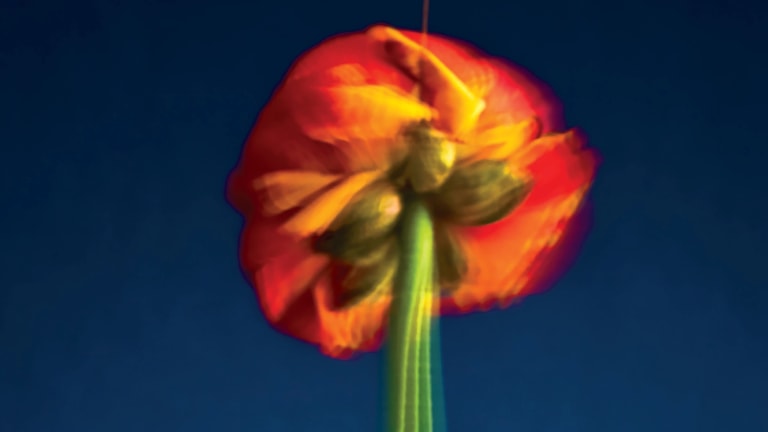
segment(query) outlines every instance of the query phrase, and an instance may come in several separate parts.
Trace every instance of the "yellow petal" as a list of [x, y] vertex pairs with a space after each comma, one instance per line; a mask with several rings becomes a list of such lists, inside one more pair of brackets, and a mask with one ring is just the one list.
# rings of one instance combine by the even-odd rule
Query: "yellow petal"
[[327, 174], [311, 171], [280, 171], [269, 173], [255, 180], [254, 189], [266, 189], [268, 199], [264, 209], [266, 215], [272, 216], [302, 205], [306, 199], [342, 177], [339, 175]]
[[331, 143], [341, 140], [348, 142], [357, 139], [372, 140], [395, 137], [403, 127], [414, 122], [431, 119], [432, 113], [429, 107], [421, 103], [406, 93], [391, 87], [376, 85], [346, 86], [329, 88], [324, 98], [329, 103], [324, 108], [329, 116], [333, 116], [335, 121], [312, 124], [308, 122], [305, 131], [311, 138]]
[[397, 30], [389, 27], [375, 26], [368, 31], [369, 35], [376, 40], [396, 44], [390, 53], [397, 65], [412, 75], [419, 78], [425, 88], [434, 93], [433, 105], [438, 110], [438, 119], [443, 129], [455, 136], [460, 138], [474, 127], [485, 106], [484, 101], [476, 95], [441, 61], [432, 53]]
[[322, 330], [320, 343], [324, 352], [331, 355], [338, 355], [351, 350], [370, 350], [375, 347], [377, 341], [381, 336], [381, 329], [386, 322], [386, 318], [391, 302], [391, 286], [384, 286], [375, 293], [364, 298], [353, 307], [342, 309], [335, 308], [333, 304], [333, 290], [329, 278], [322, 278], [313, 291], [319, 323]]
[[320, 233], [328, 229], [339, 214], [353, 198], [361, 190], [383, 175], [381, 171], [368, 171], [349, 176], [334, 187], [323, 193], [285, 223], [281, 228], [285, 231], [303, 237]]
[[471, 145], [476, 146], [481, 148], [470, 159], [474, 161], [483, 159], [502, 160], [506, 159], [513, 153], [527, 145], [536, 138], [537, 138], [540, 132], [540, 123], [536, 117], [530, 117], [522, 122], [504, 124], [479, 132], [472, 140]]
[[507, 156], [507, 160], [514, 166], [526, 166], [530, 164], [543, 154], [558, 146], [562, 146], [564, 141], [567, 142], [576, 138], [576, 133], [573, 130], [562, 133], [553, 133], [541, 136], [531, 141], [528, 145], [515, 149]]
[[334, 145], [346, 154], [348, 170], [355, 171], [386, 169], [406, 151], [401, 140], [397, 139], [405, 126], [424, 120], [429, 121], [435, 117], [434, 110], [403, 90], [393, 86], [372, 84], [370, 79], [356, 65], [341, 65], [330, 70], [306, 77], [293, 83], [290, 94], [286, 96], [288, 103], [298, 105], [302, 109], [291, 111], [302, 133], [312, 139]]

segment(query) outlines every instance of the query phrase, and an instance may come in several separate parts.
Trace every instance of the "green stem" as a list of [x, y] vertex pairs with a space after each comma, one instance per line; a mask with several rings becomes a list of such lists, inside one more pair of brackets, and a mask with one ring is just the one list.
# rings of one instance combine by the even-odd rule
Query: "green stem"
[[[400, 260], [394, 287], [394, 295], [389, 322], [388, 381], [388, 432], [433, 432], [435, 424], [442, 425], [441, 421], [435, 419], [435, 414], [441, 417], [441, 411], [434, 412], [432, 388], [432, 355], [436, 357], [439, 368], [439, 349], [433, 351], [431, 337], [436, 323], [432, 319], [433, 303], [435, 299], [433, 225], [428, 210], [416, 196], [405, 197], [400, 230]], [[438, 406], [443, 399], [438, 398]]]

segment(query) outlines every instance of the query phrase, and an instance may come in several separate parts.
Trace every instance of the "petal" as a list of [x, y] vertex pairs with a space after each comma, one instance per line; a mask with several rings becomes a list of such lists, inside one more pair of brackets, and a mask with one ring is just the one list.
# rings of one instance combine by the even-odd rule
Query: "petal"
[[276, 96], [264, 109], [247, 139], [237, 165], [229, 177], [227, 187], [227, 198], [237, 210], [247, 218], [253, 213], [263, 214], [262, 207], [264, 203], [264, 189], [254, 188], [254, 181], [271, 172], [301, 170], [328, 174], [346, 172], [348, 163], [344, 154], [338, 149], [331, 145], [310, 139], [302, 133], [291, 113], [296, 108], [286, 104], [282, 98]]
[[240, 241], [240, 260], [244, 272], [256, 290], [267, 319], [273, 323], [283, 318], [290, 305], [313, 285], [316, 278], [328, 263], [328, 257], [314, 254], [307, 242], [292, 239], [280, 233], [278, 229], [279, 220], [252, 218], [245, 224]]
[[497, 126], [477, 132], [472, 140], [472, 146], [477, 147], [477, 151], [468, 158], [468, 161], [474, 161], [483, 159], [500, 160], [508, 159], [510, 155], [517, 152], [531, 143], [539, 134], [542, 126], [536, 117], [530, 117], [522, 121], [515, 123], [511, 123], [501, 124]]
[[490, 59], [484, 62], [484, 67], [493, 72], [493, 90], [485, 96], [486, 110], [479, 120], [477, 127], [480, 131], [496, 125], [508, 123], [517, 123], [533, 116], [537, 118], [541, 125], [540, 133], [544, 134], [560, 130], [564, 127], [562, 119], [562, 109], [559, 101], [549, 87], [523, 68], [500, 59]]
[[284, 224], [281, 229], [286, 232], [296, 235], [301, 238], [305, 238], [311, 235], [322, 233], [330, 226], [339, 214], [354, 197], [359, 192], [374, 181], [382, 176], [382, 172], [376, 171], [368, 171], [347, 177], [337, 185], [322, 194], [301, 210]]
[[333, 307], [333, 288], [329, 277], [331, 264], [326, 256], [313, 253], [308, 242], [292, 239], [280, 233], [274, 223], [261, 221], [257, 223], [249, 222], [245, 227], [241, 240], [241, 263], [256, 292], [261, 308], [269, 322], [282, 332], [309, 343], [319, 345], [326, 354], [335, 357], [344, 358], [358, 351], [371, 351], [377, 349], [382, 338], [385, 319], [391, 300], [388, 289], [377, 290], [377, 295], [368, 296], [353, 306], [342, 310]]
[[[352, 307], [343, 309], [334, 309], [332, 285], [329, 278], [325, 278], [319, 281], [313, 292], [320, 331], [319, 343], [324, 353], [336, 357], [346, 357], [354, 351], [372, 351], [378, 348], [381, 342], [384, 326], [391, 302], [391, 295], [387, 294], [367, 296]], [[391, 290], [377, 290], [377, 293], [384, 292], [391, 292]]]
[[313, 139], [330, 143], [356, 143], [363, 141], [372, 141], [391, 140], [397, 138], [400, 131], [407, 125], [423, 119], [431, 119], [431, 110], [408, 95], [384, 86], [373, 85], [347, 86], [326, 88], [309, 88], [303, 94], [303, 108], [297, 112], [298, 123], [304, 132]]
[[505, 306], [512, 300], [527, 294], [530, 288], [531, 276], [529, 270], [539, 256], [555, 246], [563, 233], [568, 221], [577, 210], [584, 192], [573, 193], [565, 199], [551, 205], [534, 208], [522, 206], [506, 219], [496, 224], [475, 228], [464, 228], [457, 230], [464, 251], [468, 258], [469, 266], [465, 281], [454, 291], [450, 297], [444, 298], [441, 306], [444, 312], [468, 312], [474, 310], [485, 310], [496, 304]]
[[287, 308], [303, 293], [313, 285], [324, 268], [328, 265], [329, 259], [325, 256], [314, 254], [306, 247], [297, 247], [290, 252], [279, 256], [267, 262], [256, 274], [254, 280], [266, 317], [271, 321], [279, 321], [283, 316]]
[[597, 161], [595, 153], [581, 149], [583, 139], [579, 134], [562, 134], [556, 139], [541, 140], [535, 153], [539, 156], [528, 163], [527, 170], [533, 177], [533, 187], [529, 195], [519, 208], [497, 223], [480, 227], [468, 227], [455, 230], [469, 263], [467, 277], [462, 285], [442, 302], [443, 311], [456, 310], [462, 312], [488, 308], [495, 304], [506, 305], [510, 301], [525, 295], [536, 289], [535, 283], [541, 279], [540, 269], [544, 266], [557, 269], [559, 263], [543, 261], [560, 241], [573, 216], [579, 209], [585, 194], [593, 179]]
[[[331, 282], [326, 268], [302, 291], [292, 297], [292, 301], [283, 309], [283, 314], [275, 319], [269, 315], [271, 305], [264, 294], [259, 296], [265, 314], [276, 328], [296, 338], [319, 346], [323, 353], [336, 358], [348, 358], [356, 352], [377, 350], [382, 341], [387, 314], [391, 303], [391, 296], [368, 296], [352, 307], [343, 309], [333, 309]], [[289, 287], [283, 283], [281, 287]]]
[[349, 169], [353, 171], [364, 169], [385, 169], [406, 150], [399, 136], [406, 125], [433, 118], [432, 109], [398, 87], [368, 83], [370, 77], [362, 68], [351, 65], [341, 65], [332, 69], [315, 73], [289, 82], [284, 97], [292, 100], [296, 107], [292, 114], [302, 132], [311, 139], [335, 145], [347, 155]]
[[[551, 90], [544, 83], [522, 68], [501, 59], [490, 57], [471, 45], [448, 37], [432, 34], [427, 37], [427, 50], [441, 61], [475, 96], [483, 100], [485, 107], [477, 121], [476, 128], [481, 130], [508, 123], [517, 123], [533, 116], [537, 117], [541, 123], [543, 134], [562, 128], [560, 105]], [[413, 42], [420, 43], [422, 34], [412, 31], [400, 32]]]
[[300, 206], [305, 203], [313, 195], [335, 182], [341, 179], [340, 175], [327, 174], [309, 171], [295, 170], [291, 171], [278, 171], [267, 174], [254, 180], [254, 189], [266, 189], [268, 197], [264, 210], [266, 215], [272, 216]]
[[438, 127], [457, 137], [461, 137], [474, 127], [477, 119], [485, 108], [485, 104], [481, 98], [473, 93], [471, 89], [434, 54], [392, 27], [376, 26], [367, 31], [369, 35], [375, 40], [381, 41], [393, 63], [404, 70], [413, 77], [418, 77], [424, 88], [426, 99], [436, 108], [439, 117], [437, 123]]
[[594, 151], [585, 148], [586, 138], [581, 132], [574, 130], [561, 134], [554, 134], [539, 138], [510, 157], [510, 164], [514, 167], [519, 167], [533, 177], [534, 187], [527, 200], [527, 204], [533, 206], [544, 205], [591, 185], [598, 162], [598, 156]]

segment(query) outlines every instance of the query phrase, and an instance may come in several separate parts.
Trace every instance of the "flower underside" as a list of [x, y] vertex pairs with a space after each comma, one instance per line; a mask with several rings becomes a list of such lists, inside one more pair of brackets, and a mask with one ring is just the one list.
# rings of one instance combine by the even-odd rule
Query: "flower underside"
[[[337, 283], [335, 306], [340, 309], [351, 306], [367, 296], [388, 293], [397, 270], [398, 256], [397, 238], [401, 211], [405, 200], [423, 200], [435, 223], [437, 278], [442, 293], [447, 294], [459, 285], [466, 274], [468, 267], [465, 255], [449, 227], [486, 225], [501, 220], [521, 204], [532, 188], [531, 179], [512, 170], [508, 162], [502, 159], [465, 159], [457, 162], [457, 146], [467, 145], [454, 142], [438, 131], [426, 120], [405, 127], [399, 138], [404, 141], [407, 153], [387, 170], [371, 176], [366, 173], [337, 178], [332, 177], [325, 183], [316, 178], [307, 178], [306, 182], [316, 185], [310, 196], [304, 197], [303, 210], [286, 224], [288, 229], [296, 228], [296, 220], [309, 225], [323, 219], [324, 210], [332, 214], [326, 227], [313, 227], [308, 237], [315, 252], [330, 256], [336, 263], [331, 276]], [[309, 173], [310, 177], [323, 175]]]
[[401, 298], [399, 277], [407, 272], [408, 236], [407, 223], [414, 207], [431, 228], [417, 244], [432, 240], [433, 253], [429, 286], [434, 288], [434, 313], [447, 314], [486, 310], [494, 306], [504, 307], [543, 288], [550, 273], [560, 271], [575, 243], [565, 236], [594, 177], [596, 154], [585, 146], [585, 137], [577, 130], [562, 131], [558, 104], [544, 85], [524, 71], [447, 38], [431, 35], [420, 43], [420, 34], [377, 25], [362, 32], [331, 39], [299, 58], [260, 115], [247, 140], [240, 162], [228, 180], [227, 197], [246, 220], [242, 235], [240, 258], [269, 321], [286, 333], [319, 346], [334, 358], [377, 348], [391, 309]]

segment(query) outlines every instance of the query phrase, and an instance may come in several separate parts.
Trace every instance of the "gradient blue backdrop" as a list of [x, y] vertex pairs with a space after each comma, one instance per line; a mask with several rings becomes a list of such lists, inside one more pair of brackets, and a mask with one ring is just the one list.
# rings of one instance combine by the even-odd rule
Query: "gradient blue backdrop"
[[[349, 362], [334, 361], [268, 327], [237, 265], [239, 218], [223, 199], [223, 185], [257, 113], [295, 57], [328, 36], [382, 22], [417, 29], [420, 21], [420, 0], [218, 1], [0, 0], [0, 246], [0, 428], [3, 432], [374, 431], [378, 422], [381, 355], [374, 353]], [[583, 127], [605, 159], [594, 189], [595, 226], [574, 267], [553, 289], [507, 310], [444, 320], [443, 340], [449, 426], [453, 432], [610, 432], [655, 431], [768, 432], [768, 317], [766, 162], [766, 7], [758, 2], [682, 0], [602, 1], [434, 0], [430, 29], [472, 42], [492, 54], [516, 61], [549, 83], [564, 102], [569, 123]]]

